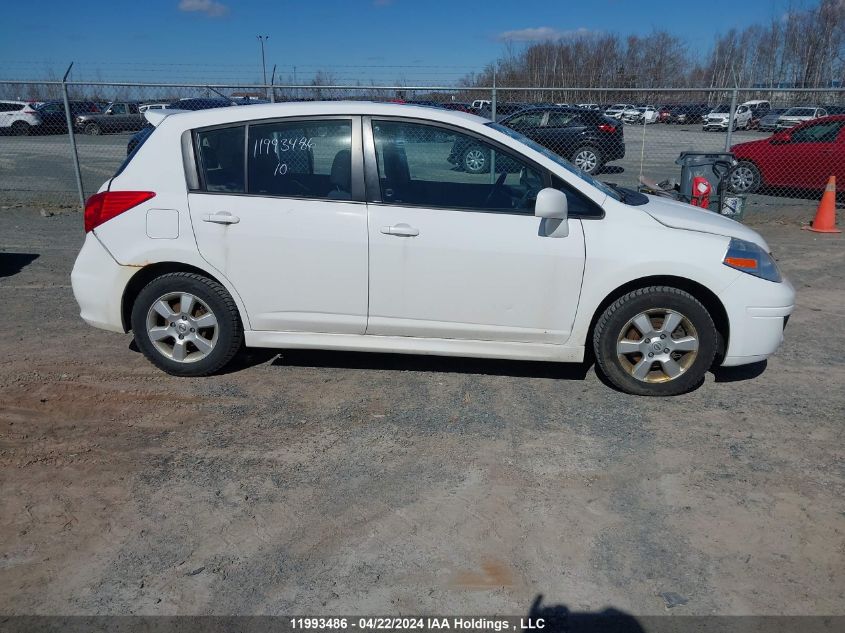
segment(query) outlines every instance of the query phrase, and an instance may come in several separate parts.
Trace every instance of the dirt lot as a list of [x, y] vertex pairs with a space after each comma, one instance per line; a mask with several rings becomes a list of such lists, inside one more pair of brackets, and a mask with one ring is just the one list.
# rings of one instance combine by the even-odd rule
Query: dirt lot
[[524, 613], [538, 592], [577, 611], [613, 607], [637, 614], [665, 614], [668, 599], [674, 614], [845, 614], [845, 470], [843, 466], [843, 420], [845, 416], [845, 241], [800, 231], [794, 219], [750, 218], [767, 237], [800, 295], [785, 344], [763, 372], [720, 371], [692, 394], [665, 400], [628, 397], [603, 385], [591, 368], [526, 363], [312, 352], [253, 353], [233, 372], [205, 379], [175, 379], [158, 372], [130, 347], [131, 336], [99, 332], [79, 321], [67, 277], [83, 235], [78, 213], [42, 218], [33, 210], [11, 209], [0, 215], [0, 614], [477, 613]]

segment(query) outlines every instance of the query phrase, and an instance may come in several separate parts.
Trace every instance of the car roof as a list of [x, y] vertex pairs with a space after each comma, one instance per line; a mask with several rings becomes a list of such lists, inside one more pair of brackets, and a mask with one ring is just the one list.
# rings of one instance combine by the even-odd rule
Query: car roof
[[414, 105], [356, 101], [309, 101], [251, 105], [247, 108], [239, 105], [205, 110], [172, 112], [168, 117], [175, 117], [180, 124], [190, 128], [252, 120], [300, 116], [345, 115], [401, 116], [458, 124], [469, 121], [487, 124], [488, 120], [469, 113], [453, 110]]

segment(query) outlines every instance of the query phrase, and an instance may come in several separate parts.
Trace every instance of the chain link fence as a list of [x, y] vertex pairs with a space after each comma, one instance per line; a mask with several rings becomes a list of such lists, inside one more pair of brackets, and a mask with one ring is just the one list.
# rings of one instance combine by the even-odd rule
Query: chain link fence
[[[671, 190], [682, 177], [678, 159], [682, 152], [721, 154], [732, 151], [735, 161], [721, 173], [726, 193], [745, 194], [747, 209], [764, 210], [770, 207], [803, 208], [810, 217], [830, 176], [837, 176], [841, 188], [845, 182], [845, 89], [570, 89], [486, 87], [200, 85], [7, 81], [0, 84], [0, 205], [33, 205], [76, 208], [116, 171], [133, 145], [132, 137], [147, 124], [142, 112], [150, 108], [178, 107], [188, 109], [272, 102], [323, 100], [365, 100], [410, 103], [475, 113], [514, 129], [604, 181], [636, 189], [646, 182], [650, 187]], [[469, 174], [491, 171], [481, 154], [452, 140], [447, 159], [454, 169]]]

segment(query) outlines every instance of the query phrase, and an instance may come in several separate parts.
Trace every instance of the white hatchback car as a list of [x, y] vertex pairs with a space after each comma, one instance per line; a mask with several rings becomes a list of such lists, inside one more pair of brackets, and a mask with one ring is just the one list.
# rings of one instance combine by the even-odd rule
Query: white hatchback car
[[[794, 289], [781, 276], [764, 239], [752, 229], [710, 211], [600, 183], [538, 144], [499, 124], [459, 112], [397, 104], [316, 102], [260, 105], [178, 113], [163, 110], [146, 114], [156, 128], [85, 207], [85, 241], [72, 273], [73, 290], [85, 322], [110, 331], [133, 331], [138, 346], [157, 367], [179, 376], [202, 376], [221, 369], [243, 345], [276, 348], [308, 348], [578, 362], [593, 354], [600, 369], [617, 388], [642, 395], [674, 395], [698, 385], [712, 364], [739, 365], [763, 360], [777, 349], [794, 302]], [[449, 157], [471, 143], [491, 158], [486, 174], [458, 170]]]

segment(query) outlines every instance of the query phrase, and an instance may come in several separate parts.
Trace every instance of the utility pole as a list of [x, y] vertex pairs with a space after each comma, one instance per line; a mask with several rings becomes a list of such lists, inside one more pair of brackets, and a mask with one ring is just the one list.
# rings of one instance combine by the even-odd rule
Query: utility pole
[[265, 93], [267, 83], [266, 74], [265, 51], [264, 45], [265, 41], [269, 39], [269, 35], [258, 35], [257, 38], [260, 42], [261, 50], [262, 63], [263, 77], [263, 83], [265, 87]]

